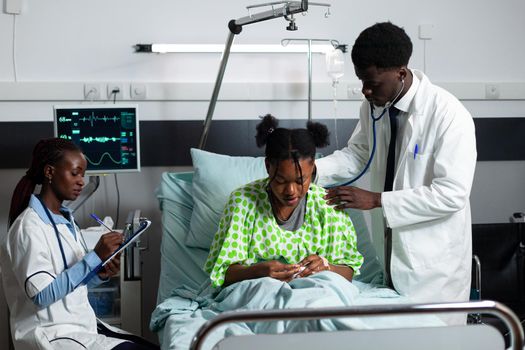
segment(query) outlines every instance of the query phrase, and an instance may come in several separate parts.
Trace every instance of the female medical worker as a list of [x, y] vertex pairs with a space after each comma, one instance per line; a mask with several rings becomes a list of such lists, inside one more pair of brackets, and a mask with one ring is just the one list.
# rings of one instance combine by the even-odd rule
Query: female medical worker
[[[320, 185], [339, 183], [355, 176], [364, 168], [374, 148], [374, 128], [377, 133], [376, 152], [370, 166], [370, 191], [347, 185], [329, 190], [327, 197], [341, 208], [377, 209], [372, 212], [373, 241], [378, 253], [384, 257], [386, 282], [402, 295], [410, 297], [413, 302], [469, 301], [472, 253], [471, 242], [471, 219], [469, 199], [477, 157], [474, 124], [471, 115], [454, 96], [431, 83], [421, 71], [407, 69], [407, 65], [412, 51], [412, 43], [403, 29], [388, 22], [376, 24], [364, 30], [357, 39], [352, 50], [352, 58], [357, 76], [363, 83], [363, 93], [367, 100], [362, 104], [359, 123], [345, 148], [317, 161]], [[447, 315], [444, 319], [450, 324], [465, 323], [465, 316]], [[381, 108], [371, 108], [372, 105], [384, 107], [389, 114], [381, 118]], [[392, 125], [397, 125], [397, 138], [391, 137]], [[388, 160], [391, 160], [391, 178], [388, 182]], [[391, 115], [395, 111], [399, 112], [397, 117]], [[370, 117], [373, 112], [377, 122]]]
[[[81, 233], [76, 225], [71, 212], [61, 204], [65, 200], [73, 200], [78, 197], [84, 184], [83, 178], [87, 163], [80, 149], [70, 141], [56, 138], [42, 140], [35, 146], [31, 167], [15, 188], [12, 199], [9, 220], [10, 228], [8, 234], [1, 241], [0, 258], [4, 289], [10, 311], [10, 321], [15, 349], [143, 349], [136, 344], [111, 336], [98, 334], [96, 316], [88, 301], [88, 286], [82, 281], [102, 260], [107, 258], [122, 242], [122, 235], [116, 231], [103, 235], [92, 252], [88, 253]], [[116, 258], [89, 281], [87, 285], [96, 285], [119, 272], [120, 258]], [[38, 196], [32, 194], [37, 183], [43, 185]]]

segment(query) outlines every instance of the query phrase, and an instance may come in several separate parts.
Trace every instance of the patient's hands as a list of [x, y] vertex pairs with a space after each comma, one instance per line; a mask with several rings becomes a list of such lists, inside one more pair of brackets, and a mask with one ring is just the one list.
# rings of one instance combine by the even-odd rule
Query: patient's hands
[[244, 280], [266, 277], [270, 277], [284, 282], [288, 282], [295, 278], [306, 277], [322, 271], [332, 271], [346, 278], [347, 280], [352, 281], [353, 275], [353, 271], [350, 267], [342, 265], [333, 265], [329, 264], [326, 258], [313, 254], [304, 259], [298, 264], [288, 264], [275, 260], [261, 262], [253, 265], [247, 266], [239, 264], [234, 264], [230, 265], [226, 272], [223, 286], [227, 286], [234, 283]]
[[304, 259], [299, 263], [300, 267], [300, 272], [293, 278], [307, 277], [316, 273], [324, 271], [331, 271], [338, 274], [342, 276], [351, 282], [352, 281], [354, 272], [352, 268], [344, 265], [330, 264], [327, 259], [318, 255], [314, 254], [309, 256]]
[[277, 279], [282, 281], [287, 282], [293, 279], [294, 277], [300, 270], [301, 264], [286, 264], [276, 260], [271, 260], [252, 265], [257, 269], [257, 273], [259, 277], [269, 277]]
[[331, 270], [330, 265], [326, 259], [315, 254], [311, 254], [300, 262], [299, 265], [305, 268], [297, 274], [296, 278], [302, 277], [306, 277], [318, 272]]
[[270, 260], [247, 266], [240, 264], [233, 264], [229, 266], [226, 272], [223, 286], [227, 286], [233, 283], [245, 280], [266, 277], [274, 278], [284, 282], [287, 282], [293, 279], [296, 274], [300, 271], [301, 266], [298, 264], [286, 264], [276, 260]]

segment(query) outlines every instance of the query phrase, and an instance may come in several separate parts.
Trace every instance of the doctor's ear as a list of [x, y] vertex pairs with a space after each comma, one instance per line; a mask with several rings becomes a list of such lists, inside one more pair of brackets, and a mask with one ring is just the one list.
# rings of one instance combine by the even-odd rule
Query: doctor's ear
[[401, 82], [405, 82], [404, 81], [408, 74], [408, 69], [405, 67], [401, 67], [399, 71], [399, 77]]
[[44, 168], [44, 177], [50, 181], [54, 174], [55, 169], [54, 166], [50, 165], [45, 165]]

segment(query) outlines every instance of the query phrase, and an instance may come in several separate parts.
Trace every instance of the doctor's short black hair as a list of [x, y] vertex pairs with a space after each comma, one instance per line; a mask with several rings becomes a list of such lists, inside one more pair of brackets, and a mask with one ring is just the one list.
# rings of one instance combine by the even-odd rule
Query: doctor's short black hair
[[356, 69], [363, 70], [375, 65], [378, 68], [394, 68], [408, 65], [409, 60], [411, 56], [413, 47], [411, 40], [403, 29], [389, 22], [381, 22], [367, 28], [361, 32], [355, 42], [351, 52], [351, 58]]

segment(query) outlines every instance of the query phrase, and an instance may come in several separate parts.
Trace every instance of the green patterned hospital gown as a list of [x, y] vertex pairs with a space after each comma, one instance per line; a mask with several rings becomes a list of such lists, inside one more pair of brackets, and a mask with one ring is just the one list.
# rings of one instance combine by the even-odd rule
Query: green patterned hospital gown
[[352, 222], [346, 213], [336, 210], [327, 204], [323, 197], [325, 193], [324, 189], [312, 183], [307, 193], [305, 218], [303, 225], [294, 232], [281, 229], [275, 220], [266, 188], [270, 179], [266, 178], [251, 183], [233, 191], [225, 207], [218, 229], [211, 246], [209, 255], [204, 268], [209, 274], [213, 287], [220, 287], [224, 282], [226, 272], [230, 265], [238, 263], [245, 265], [251, 265], [262, 261], [273, 260], [279, 260], [291, 264], [297, 263], [311, 254], [317, 254], [325, 258], [332, 264], [350, 266], [357, 275], [364, 258], [357, 250], [356, 233]]

